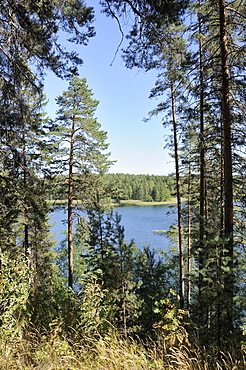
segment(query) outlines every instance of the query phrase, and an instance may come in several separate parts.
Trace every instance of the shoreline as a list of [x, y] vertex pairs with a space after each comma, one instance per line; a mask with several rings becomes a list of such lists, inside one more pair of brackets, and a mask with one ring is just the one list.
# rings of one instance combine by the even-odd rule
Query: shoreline
[[[113, 200], [109, 203], [114, 207], [135, 206], [140, 206], [138, 207], [145, 206], [159, 206], [176, 204], [177, 203], [176, 198], [171, 198], [170, 200], [166, 201], [159, 202], [155, 201], [151, 201], [131, 200], [121, 200], [115, 201], [117, 200]], [[57, 206], [61, 205], [62, 206], [66, 205], [68, 201], [64, 200], [47, 200], [48, 205]], [[82, 201], [74, 200], [73, 204], [76, 205], [80, 205]]]
[[112, 201], [111, 204], [116, 207], [133, 206], [159, 206], [176, 204], [176, 198], [171, 198], [170, 200], [166, 201], [159, 202], [155, 201], [150, 201], [132, 200], [126, 200]]

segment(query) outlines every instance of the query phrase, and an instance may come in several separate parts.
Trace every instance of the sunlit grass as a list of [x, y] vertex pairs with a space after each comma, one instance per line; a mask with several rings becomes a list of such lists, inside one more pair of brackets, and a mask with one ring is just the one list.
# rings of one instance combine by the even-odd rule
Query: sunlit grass
[[176, 198], [171, 198], [170, 200], [161, 202], [154, 201], [150, 201], [132, 200], [125, 200], [113, 201], [112, 204], [116, 206], [158, 206], [175, 204], [176, 202]]
[[[171, 198], [170, 200], [161, 202], [153, 201], [130, 200], [111, 200], [110, 205], [115, 207], [120, 206], [156, 206], [171, 205], [176, 203], [176, 198]], [[65, 205], [67, 204], [67, 200], [47, 200], [47, 203], [54, 206]], [[78, 205], [83, 204], [78, 200], [74, 200], [74, 205]]]
[[29, 339], [16, 340], [12, 340], [8, 342], [1, 342], [0, 347], [0, 369], [9, 370], [35, 370], [112, 370], [221, 370], [244, 370], [246, 366], [245, 360], [234, 359], [230, 354], [221, 354], [221, 361], [215, 360], [202, 351], [192, 349], [186, 346], [174, 347], [167, 350], [164, 344], [159, 344], [151, 343], [145, 346], [131, 339], [126, 339], [117, 336], [93, 338], [85, 338], [76, 343], [69, 342], [55, 333], [49, 337], [33, 334]]

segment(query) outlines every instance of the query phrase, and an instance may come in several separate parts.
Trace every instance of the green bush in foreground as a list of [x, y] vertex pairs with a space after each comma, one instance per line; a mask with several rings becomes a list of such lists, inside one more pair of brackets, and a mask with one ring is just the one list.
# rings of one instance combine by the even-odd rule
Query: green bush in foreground
[[31, 283], [31, 270], [27, 263], [27, 259], [22, 255], [18, 260], [12, 260], [8, 258], [6, 254], [1, 254], [0, 257], [0, 338], [8, 340], [17, 336], [21, 338], [23, 329], [24, 328], [29, 316], [27, 309]]

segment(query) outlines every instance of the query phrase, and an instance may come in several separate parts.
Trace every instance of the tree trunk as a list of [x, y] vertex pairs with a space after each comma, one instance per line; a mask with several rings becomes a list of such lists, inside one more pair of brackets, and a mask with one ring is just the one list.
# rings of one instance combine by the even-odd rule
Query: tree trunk
[[122, 315], [123, 329], [125, 337], [127, 337], [127, 321], [126, 308], [126, 304], [125, 287], [125, 282], [123, 278], [122, 279], [121, 285], [123, 301], [122, 302]]
[[[29, 236], [28, 217], [28, 204], [26, 195], [25, 193], [24, 202], [24, 207], [25, 205], [24, 212], [24, 252], [27, 257], [30, 252], [29, 249]], [[23, 184], [24, 192], [28, 191], [27, 190], [27, 166], [26, 155], [27, 157], [26, 148], [26, 140], [24, 122], [22, 127], [23, 131], [23, 137], [22, 135], [23, 145], [23, 171]]]
[[36, 290], [39, 284], [38, 274], [39, 272], [39, 246], [38, 237], [37, 228], [35, 225], [34, 230], [34, 263], [35, 267], [34, 280], [34, 289]]
[[172, 111], [173, 126], [174, 144], [175, 163], [176, 181], [177, 196], [178, 218], [178, 223], [179, 257], [179, 286], [180, 304], [180, 308], [184, 308], [184, 292], [185, 288], [184, 275], [184, 253], [183, 246], [182, 223], [182, 218], [181, 199], [180, 182], [179, 163], [178, 150], [177, 127], [177, 121], [176, 112], [175, 99], [174, 86], [171, 82], [171, 89]]
[[227, 27], [225, 9], [225, 0], [219, 0], [219, 12], [220, 32], [220, 36], [222, 85], [222, 126], [224, 141], [224, 186], [225, 208], [224, 228], [225, 248], [224, 256], [228, 259], [227, 267], [229, 267], [229, 271], [224, 278], [224, 314], [222, 318], [223, 322], [222, 324], [228, 335], [233, 331], [233, 290], [234, 285], [233, 266], [233, 258], [234, 254], [233, 247], [233, 194], [232, 171], [232, 159], [231, 136], [231, 122], [230, 101], [229, 78], [228, 55], [227, 37], [226, 32]]
[[191, 164], [189, 160], [189, 164], [188, 183], [188, 197], [187, 204], [188, 202], [187, 219], [187, 223], [188, 227], [187, 234], [187, 307], [188, 311], [190, 309], [191, 299], [191, 203]]
[[205, 221], [205, 153], [204, 130], [204, 79], [203, 56], [203, 48], [201, 36], [202, 36], [202, 31], [201, 16], [199, 13], [198, 17], [199, 25], [199, 32], [200, 36], [199, 41], [199, 61], [200, 69], [199, 73], [200, 95], [200, 133], [199, 131], [200, 140], [199, 144], [200, 150], [200, 185], [199, 194], [200, 198], [199, 213], [200, 218], [199, 223], [199, 273], [199, 281], [198, 285], [199, 295], [199, 320], [202, 325], [204, 325], [204, 304], [203, 293], [204, 283], [203, 274], [200, 272], [204, 269], [205, 257], [204, 245]]
[[74, 149], [75, 133], [74, 126], [74, 122], [75, 118], [73, 116], [72, 127], [70, 146], [69, 166], [68, 191], [68, 284], [73, 290], [73, 165], [74, 157], [73, 159]]

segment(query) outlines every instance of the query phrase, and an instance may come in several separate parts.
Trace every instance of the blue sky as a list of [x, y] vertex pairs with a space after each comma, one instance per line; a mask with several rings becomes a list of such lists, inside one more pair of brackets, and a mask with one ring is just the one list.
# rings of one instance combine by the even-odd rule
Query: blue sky
[[[109, 147], [112, 159], [117, 161], [108, 172], [119, 173], [165, 175], [174, 171], [174, 165], [168, 154], [168, 150], [164, 149], [164, 137], [167, 133], [161, 123], [161, 116], [152, 119], [147, 123], [143, 123], [143, 118], [148, 116], [148, 112], [157, 106], [158, 100], [148, 98], [151, 88], [155, 85], [156, 73], [153, 71], [146, 73], [142, 71], [126, 69], [119, 53], [111, 66], [113, 59], [121, 38], [116, 21], [101, 13], [97, 0], [88, 0], [87, 4], [96, 7], [96, 19], [94, 23], [96, 30], [96, 36], [90, 40], [88, 46], [80, 46], [69, 44], [68, 49], [76, 50], [84, 62], [79, 71], [81, 78], [86, 77], [89, 88], [94, 92], [94, 98], [100, 101], [96, 114], [98, 121], [102, 126], [103, 130], [107, 131]], [[46, 76], [45, 93], [49, 101], [47, 108], [48, 115], [54, 118], [57, 109], [55, 98], [67, 89], [68, 83], [57, 78], [50, 72]]]

